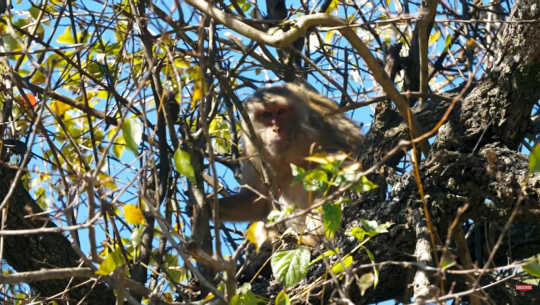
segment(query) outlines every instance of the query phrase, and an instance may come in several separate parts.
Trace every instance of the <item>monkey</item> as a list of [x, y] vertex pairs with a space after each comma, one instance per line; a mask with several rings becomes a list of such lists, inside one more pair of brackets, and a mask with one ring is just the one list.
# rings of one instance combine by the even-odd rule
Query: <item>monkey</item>
[[[357, 152], [364, 138], [360, 128], [344, 114], [339, 112], [328, 116], [325, 114], [334, 113], [340, 108], [335, 102], [300, 85], [287, 83], [264, 88], [258, 91], [244, 102], [244, 107], [252, 124], [256, 137], [262, 145], [259, 151], [252, 142], [247, 132], [242, 132], [243, 152], [243, 177], [241, 183], [260, 193], [258, 194], [245, 187], [237, 194], [219, 199], [219, 217], [221, 221], [246, 222], [265, 220], [273, 208], [268, 191], [272, 193], [282, 209], [294, 206], [298, 210], [308, 209], [311, 203], [310, 196], [301, 183], [292, 185], [293, 179], [291, 164], [308, 169], [308, 162], [304, 159], [310, 155], [310, 149], [314, 143], [324, 150], [337, 150], [347, 152]], [[313, 210], [310, 214], [287, 222], [285, 227], [290, 227], [297, 233], [306, 232], [311, 235], [323, 235], [322, 221]], [[269, 190], [261, 177], [262, 168], [261, 157], [267, 163], [268, 175], [274, 187]], [[248, 130], [247, 123], [243, 119], [241, 125], [243, 131]], [[312, 194], [313, 199], [322, 194]], [[263, 199], [259, 194], [265, 195]]]

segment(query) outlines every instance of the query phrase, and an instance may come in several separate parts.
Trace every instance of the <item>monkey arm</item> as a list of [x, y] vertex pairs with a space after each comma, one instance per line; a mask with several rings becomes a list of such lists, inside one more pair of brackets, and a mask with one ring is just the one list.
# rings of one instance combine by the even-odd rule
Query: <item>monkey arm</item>
[[264, 220], [271, 211], [272, 210], [272, 206], [269, 200], [261, 198], [256, 194], [250, 191], [241, 191], [240, 193], [224, 198], [219, 198], [219, 212], [221, 221], [245, 222], [249, 221]]

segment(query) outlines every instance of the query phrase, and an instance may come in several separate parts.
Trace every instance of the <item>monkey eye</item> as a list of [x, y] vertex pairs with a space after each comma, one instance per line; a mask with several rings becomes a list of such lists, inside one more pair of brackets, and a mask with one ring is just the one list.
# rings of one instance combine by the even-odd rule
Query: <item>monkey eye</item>
[[284, 108], [280, 108], [277, 113], [278, 115], [282, 115], [282, 114], [286, 113], [286, 109]]
[[271, 112], [265, 111], [266, 112], [262, 112], [264, 113], [262, 114], [264, 118], [268, 118], [272, 116]]

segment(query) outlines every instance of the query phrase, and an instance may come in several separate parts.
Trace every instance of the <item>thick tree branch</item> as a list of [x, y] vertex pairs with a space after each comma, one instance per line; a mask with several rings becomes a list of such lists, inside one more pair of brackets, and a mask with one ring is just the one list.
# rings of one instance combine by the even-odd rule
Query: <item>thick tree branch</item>
[[[301, 36], [306, 32], [308, 28], [319, 26], [326, 26], [341, 27], [337, 29], [344, 35], [351, 45], [363, 59], [376, 80], [395, 104], [401, 116], [408, 119], [409, 107], [405, 100], [400, 94], [382, 67], [372, 54], [365, 44], [361, 41], [356, 33], [346, 22], [339, 18], [322, 13], [304, 16], [297, 19], [294, 25], [289, 31], [271, 35], [252, 27], [251, 27], [227, 14], [203, 0], [186, 0], [187, 3], [207, 14], [213, 18], [218, 22], [239, 33], [249, 38], [266, 45], [270, 45], [280, 48], [288, 47]], [[411, 121], [413, 133], [415, 137], [421, 136], [423, 131], [415, 116], [411, 114]], [[430, 149], [428, 141], [424, 140], [420, 144], [422, 152], [427, 155]]]

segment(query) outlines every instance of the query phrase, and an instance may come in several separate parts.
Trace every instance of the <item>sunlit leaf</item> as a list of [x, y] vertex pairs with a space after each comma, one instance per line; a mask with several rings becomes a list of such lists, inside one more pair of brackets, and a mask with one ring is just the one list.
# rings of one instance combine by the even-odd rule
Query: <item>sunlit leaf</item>
[[323, 259], [337, 254], [340, 253], [340, 249], [338, 248], [334, 249], [336, 250], [329, 250], [325, 252], [321, 255], [320, 254], [317, 258], [310, 262], [310, 266]]
[[305, 160], [321, 164], [327, 164], [345, 160], [348, 156], [349, 155], [342, 152], [339, 152], [334, 154], [330, 154], [326, 152], [319, 152], [305, 158]]
[[61, 117], [70, 109], [71, 109], [71, 106], [62, 102], [56, 100], [51, 104], [51, 108], [54, 113]]
[[104, 259], [102, 263], [98, 265], [98, 270], [96, 270], [96, 274], [103, 275], [108, 275], [115, 271], [116, 268], [124, 263], [121, 253], [117, 250], [112, 252]]
[[331, 14], [334, 10], [336, 10], [340, 2], [339, 0], [332, 0], [325, 13], [327, 14]]
[[346, 268], [350, 268], [349, 267], [354, 261], [353, 257], [349, 255], [349, 256], [346, 257], [342, 259], [343, 263], [340, 261], [339, 260], [335, 263], [334, 264], [331, 269], [333, 274], [337, 275], [338, 274], [344, 272]]
[[282, 291], [276, 296], [275, 305], [290, 305], [291, 303], [289, 298], [285, 291]]
[[194, 170], [192, 166], [190, 157], [189, 153], [182, 150], [182, 149], [178, 148], [174, 156], [174, 162], [176, 170], [187, 178], [192, 182], [196, 182]]
[[248, 283], [244, 283], [242, 286], [238, 287], [236, 295], [232, 297], [229, 301], [229, 305], [231, 304], [240, 305], [257, 305], [257, 299], [256, 297], [251, 290], [251, 285]]
[[143, 125], [139, 119], [134, 117], [126, 119], [122, 127], [123, 136], [126, 142], [126, 146], [136, 155], [138, 155], [138, 151], [142, 138], [142, 129]]
[[452, 38], [450, 34], [447, 34], [445, 40], [445, 45], [443, 51], [443, 52], [447, 52], [451, 44], [452, 40]]
[[73, 44], [75, 43], [75, 39], [73, 36], [73, 32], [71, 26], [66, 26], [65, 29], [64, 33], [58, 37], [57, 42], [60, 43], [69, 44]]
[[200, 70], [197, 70], [195, 82], [193, 87], [192, 102], [192, 108], [195, 108], [197, 104], [196, 103], [203, 98], [205, 94], [204, 89], [204, 79], [202, 74]]
[[441, 33], [440, 31], [436, 31], [432, 33], [429, 39], [428, 45], [431, 46], [435, 43], [437, 42], [437, 40], [441, 37]]
[[121, 158], [121, 156], [122, 156], [126, 146], [126, 142], [123, 136], [124, 135], [118, 135], [115, 140], [113, 144], [113, 153], [117, 158]]
[[323, 191], [328, 181], [328, 177], [327, 173], [321, 170], [315, 169], [307, 174], [304, 181], [304, 189], [308, 191]]
[[353, 227], [348, 233], [356, 238], [359, 242], [363, 242], [365, 237], [367, 234], [367, 232], [363, 229], [359, 227]]
[[362, 176], [360, 180], [357, 184], [354, 185], [352, 189], [356, 191], [361, 193], [370, 191], [375, 189], [379, 186], [375, 184], [369, 180], [364, 176]]
[[252, 223], [248, 228], [246, 232], [247, 237], [249, 241], [253, 243], [256, 247], [256, 251], [258, 252], [260, 248], [264, 243], [267, 239], [268, 235], [264, 222], [260, 221], [259, 221]]
[[128, 223], [136, 225], [143, 224], [145, 221], [145, 219], [142, 212], [137, 206], [129, 204], [123, 206], [125, 219]]
[[291, 163], [290, 165], [292, 172], [292, 174], [294, 178], [292, 183], [293, 185], [299, 182], [304, 180], [307, 175], [306, 170], [301, 167], [295, 165]]
[[359, 220], [363, 227], [369, 235], [371, 237], [373, 237], [381, 233], [386, 233], [388, 232], [388, 228], [392, 226], [394, 224], [390, 222], [382, 223], [384, 224], [379, 224], [375, 221], [370, 221], [365, 219], [361, 219]]
[[540, 266], [539, 262], [540, 258], [540, 254], [537, 255], [530, 258], [529, 259], [530, 263], [522, 267], [524, 271], [535, 277], [540, 278]]
[[277, 280], [281, 282], [284, 286], [289, 287], [294, 285], [301, 281], [307, 274], [311, 255], [308, 248], [301, 246], [299, 248], [291, 250], [274, 253], [271, 259], [271, 264], [274, 275]]
[[364, 295], [366, 290], [373, 285], [375, 278], [374, 274], [372, 273], [365, 273], [367, 274], [363, 274], [359, 280], [357, 282], [358, 287], [360, 288], [361, 293], [362, 297]]

